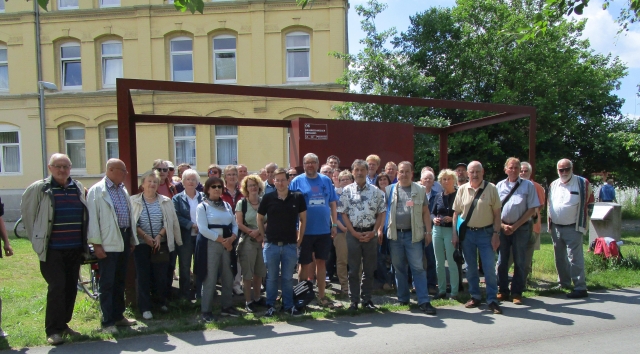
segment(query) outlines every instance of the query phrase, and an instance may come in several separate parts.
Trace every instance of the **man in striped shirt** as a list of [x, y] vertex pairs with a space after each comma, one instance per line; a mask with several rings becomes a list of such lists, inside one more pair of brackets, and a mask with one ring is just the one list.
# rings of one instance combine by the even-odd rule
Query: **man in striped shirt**
[[72, 318], [77, 291], [77, 280], [86, 245], [88, 217], [84, 189], [80, 182], [70, 178], [71, 162], [67, 155], [56, 153], [51, 156], [48, 166], [50, 177], [35, 182], [26, 189], [22, 197], [21, 210], [24, 224], [34, 250], [39, 256], [41, 273], [48, 285], [47, 302], [45, 321], [45, 329], [48, 343], [52, 345], [63, 344], [65, 335], [76, 336], [81, 334], [67, 326]]

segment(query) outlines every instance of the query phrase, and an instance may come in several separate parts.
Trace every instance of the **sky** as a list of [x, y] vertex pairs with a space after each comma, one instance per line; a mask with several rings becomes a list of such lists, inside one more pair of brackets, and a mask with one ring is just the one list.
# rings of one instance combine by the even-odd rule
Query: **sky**
[[[626, 100], [621, 110], [623, 114], [640, 118], [640, 98], [636, 97], [638, 90], [637, 86], [640, 82], [640, 26], [637, 25], [625, 35], [615, 36], [619, 27], [614, 21], [619, 11], [619, 6], [627, 1], [613, 1], [612, 8], [602, 11], [602, 0], [591, 0], [584, 12], [583, 16], [576, 16], [577, 19], [588, 19], [586, 27], [583, 33], [583, 37], [588, 38], [592, 48], [595, 52], [605, 54], [610, 53], [615, 56], [619, 56], [628, 68], [628, 75], [621, 80], [621, 88], [613, 93]], [[395, 27], [398, 32], [406, 31], [410, 24], [409, 17], [432, 7], [451, 7], [455, 5], [455, 0], [378, 0], [387, 3], [387, 9], [376, 18], [376, 28], [380, 31]], [[361, 18], [356, 14], [355, 6], [366, 4], [366, 0], [350, 0], [349, 19], [349, 50], [351, 54], [358, 53], [364, 46], [358, 42], [365, 36], [360, 27]]]

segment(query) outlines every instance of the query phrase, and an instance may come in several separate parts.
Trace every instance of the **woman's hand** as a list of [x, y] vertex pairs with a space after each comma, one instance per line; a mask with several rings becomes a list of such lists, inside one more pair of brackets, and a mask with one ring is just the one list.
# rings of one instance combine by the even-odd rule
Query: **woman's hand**
[[145, 234], [143, 237], [144, 242], [149, 246], [152, 247], [154, 247], [154, 241], [152, 237], [148, 235]]
[[255, 229], [256, 230], [251, 230], [251, 231], [248, 235], [252, 238], [257, 240], [260, 235], [260, 234], [259, 230]]
[[161, 244], [162, 236], [161, 234], [158, 234], [153, 240], [154, 245], [152, 246], [156, 249], [159, 249]]
[[452, 217], [448, 216], [444, 216], [442, 220], [444, 224], [445, 223], [451, 223], [453, 219]]
[[435, 217], [433, 220], [433, 224], [437, 226], [440, 226], [441, 218], [439, 217]]
[[194, 223], [192, 224], [192, 228], [197, 234], [198, 232], [198, 227], [196, 223]]

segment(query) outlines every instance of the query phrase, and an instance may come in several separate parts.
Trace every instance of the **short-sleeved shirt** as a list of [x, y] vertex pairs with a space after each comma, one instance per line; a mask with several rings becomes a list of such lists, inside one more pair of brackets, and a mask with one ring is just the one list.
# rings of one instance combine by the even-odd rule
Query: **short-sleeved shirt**
[[304, 198], [301, 193], [290, 191], [284, 200], [278, 198], [277, 192], [266, 194], [261, 201], [258, 209], [258, 213], [268, 217], [269, 219], [265, 233], [265, 241], [269, 243], [275, 243], [279, 242], [290, 243], [297, 243], [297, 225], [300, 213], [307, 211], [307, 207]]
[[[483, 180], [484, 188], [483, 193], [479, 198], [470, 220], [468, 220], [467, 226], [472, 227], [483, 227], [493, 225], [494, 219], [493, 210], [500, 210], [501, 204], [497, 189], [493, 184]], [[476, 191], [471, 186], [469, 182], [468, 182], [459, 187], [453, 207], [455, 212], [460, 216], [465, 217], [468, 213], [474, 199]]]
[[553, 223], [559, 225], [568, 225], [576, 223], [577, 217], [577, 213], [581, 211], [579, 210], [580, 200], [580, 188], [577, 176], [573, 176], [567, 183], [558, 182], [554, 189], [550, 192], [551, 198], [549, 205], [549, 214]]
[[516, 222], [525, 214], [528, 209], [539, 207], [540, 205], [539, 199], [535, 187], [531, 181], [519, 178], [514, 182], [511, 182], [507, 179], [500, 181], [496, 186], [501, 201], [504, 200], [511, 191], [511, 190], [519, 180], [520, 183], [510, 198], [502, 208], [501, 217], [502, 221], [509, 224], [512, 224]]
[[353, 227], [365, 228], [372, 227], [375, 225], [377, 215], [381, 213], [385, 212], [384, 193], [374, 186], [366, 183], [362, 189], [356, 183], [352, 183], [344, 188], [340, 197], [340, 202], [338, 206], [338, 213], [343, 213], [347, 214]]
[[321, 174], [317, 174], [316, 178], [308, 178], [305, 173], [296, 177], [291, 183], [289, 189], [293, 191], [299, 191], [303, 196], [307, 206], [307, 222], [305, 231], [305, 235], [325, 235], [331, 233], [331, 212], [330, 203], [339, 201], [333, 184], [330, 178]]
[[600, 189], [599, 194], [599, 198], [601, 202], [610, 202], [616, 199], [615, 190], [613, 186], [608, 184], [604, 184]]

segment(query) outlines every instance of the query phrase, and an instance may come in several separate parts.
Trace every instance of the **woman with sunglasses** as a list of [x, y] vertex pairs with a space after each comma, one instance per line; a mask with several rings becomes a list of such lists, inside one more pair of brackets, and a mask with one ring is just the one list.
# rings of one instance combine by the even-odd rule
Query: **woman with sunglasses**
[[[153, 170], [157, 171], [159, 175], [160, 181], [157, 190], [158, 193], [167, 197], [171, 199], [174, 195], [179, 194], [175, 186], [169, 178], [169, 167], [166, 161], [158, 159], [153, 162]], [[140, 186], [140, 193], [142, 190], [143, 186]]]
[[[380, 244], [378, 250], [378, 263], [376, 271], [374, 274], [376, 280], [381, 283], [384, 290], [389, 290], [393, 288], [395, 278], [392, 271], [390, 268], [390, 257], [388, 247], [388, 241], [385, 236], [384, 227], [384, 223], [378, 231], [378, 240]], [[391, 177], [385, 172], [380, 172], [376, 178], [374, 185], [384, 192], [387, 186], [391, 184]]]
[[233, 307], [232, 296], [233, 277], [230, 265], [230, 252], [237, 237], [238, 227], [232, 207], [221, 198], [224, 188], [224, 181], [217, 177], [210, 177], [206, 182], [204, 188], [205, 199], [196, 208], [196, 221], [199, 232], [196, 243], [195, 268], [195, 274], [202, 283], [202, 293], [201, 304], [202, 320], [208, 323], [214, 321], [212, 310], [218, 276], [221, 272], [222, 278], [221, 303], [222, 307], [221, 316], [239, 317], [239, 312]]
[[[161, 312], [167, 312], [167, 276], [169, 264], [168, 252], [174, 252], [175, 244], [182, 245], [182, 240], [179, 224], [172, 200], [156, 192], [160, 183], [160, 176], [157, 170], [151, 170], [144, 173], [141, 178], [142, 192], [131, 197], [133, 219], [131, 224], [136, 225], [137, 235], [139, 242], [134, 251], [134, 255], [137, 279], [138, 307], [143, 314], [143, 318], [148, 320], [153, 318], [151, 311], [153, 303], [160, 307]], [[152, 304], [151, 289], [152, 278], [155, 285], [154, 300]], [[166, 258], [159, 256], [165, 254]]]

